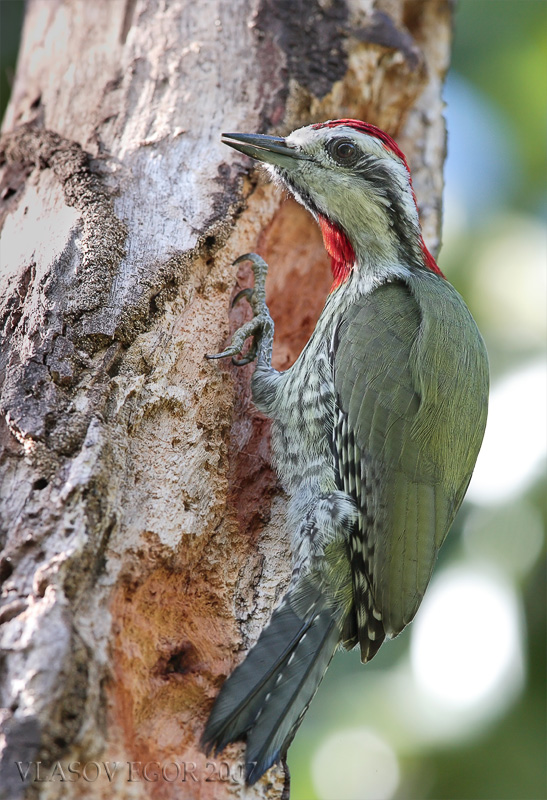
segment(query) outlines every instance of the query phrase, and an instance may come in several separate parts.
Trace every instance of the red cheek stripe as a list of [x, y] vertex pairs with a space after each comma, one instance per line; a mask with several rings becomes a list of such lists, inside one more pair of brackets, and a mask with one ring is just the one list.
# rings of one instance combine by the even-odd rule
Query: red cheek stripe
[[445, 276], [439, 268], [436, 263], [434, 258], [427, 248], [424, 242], [422, 236], [420, 239], [420, 244], [423, 254], [425, 263], [428, 268], [441, 277], [445, 279]]
[[319, 222], [323, 238], [325, 248], [331, 258], [331, 266], [333, 277], [332, 291], [347, 280], [355, 262], [355, 252], [349, 240], [346, 235], [339, 227], [323, 216], [319, 216]]

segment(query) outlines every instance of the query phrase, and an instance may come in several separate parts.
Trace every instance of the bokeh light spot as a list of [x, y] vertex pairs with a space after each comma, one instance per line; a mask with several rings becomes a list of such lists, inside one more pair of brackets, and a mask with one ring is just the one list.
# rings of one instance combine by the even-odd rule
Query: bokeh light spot
[[547, 452], [547, 420], [545, 412], [547, 405], [547, 364], [542, 360], [513, 372], [494, 386], [491, 393], [487, 426], [483, 444], [468, 491], [468, 499], [480, 504], [497, 503], [505, 501], [521, 492], [541, 474]]
[[516, 687], [520, 688], [522, 680], [522, 650], [519, 633], [520, 625], [519, 613], [515, 595], [511, 585], [497, 576], [461, 567], [445, 571], [433, 583], [429, 589], [413, 627], [411, 646], [411, 662], [416, 682], [423, 692], [449, 712], [453, 708], [456, 712], [475, 711], [478, 705], [485, 713], [493, 710], [514, 696]]
[[547, 334], [547, 269], [547, 237], [544, 223], [530, 216], [505, 213], [493, 219], [485, 229], [473, 255], [472, 283], [476, 306], [480, 313], [482, 329], [489, 332], [489, 340], [511, 351], [519, 352], [524, 348], [544, 348]]
[[396, 792], [399, 782], [399, 768], [396, 754], [389, 744], [372, 731], [366, 728], [341, 730], [326, 739], [318, 749], [313, 759], [312, 772], [315, 789], [320, 800], [390, 800]]

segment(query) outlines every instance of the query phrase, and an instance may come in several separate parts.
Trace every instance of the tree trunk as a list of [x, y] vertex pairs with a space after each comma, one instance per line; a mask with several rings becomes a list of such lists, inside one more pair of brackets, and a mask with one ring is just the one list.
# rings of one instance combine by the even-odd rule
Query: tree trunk
[[428, 245], [437, 249], [445, 135], [440, 92], [449, 54], [452, 0], [93, 0], [29, 0], [16, 78], [1, 145], [1, 320], [1, 561], [2, 735], [0, 798], [182, 798], [281, 798], [284, 772], [277, 767], [246, 793], [238, 782], [239, 744], [212, 760], [199, 752], [198, 738], [217, 689], [255, 638], [284, 589], [289, 571], [289, 550], [283, 526], [284, 499], [269, 465], [268, 422], [250, 405], [249, 380], [252, 368], [204, 360], [204, 354], [218, 352], [248, 311], [228, 308], [235, 290], [250, 283], [250, 270], [231, 266], [239, 254], [257, 249], [270, 263], [269, 302], [276, 324], [276, 365], [283, 369], [293, 361], [312, 330], [329, 286], [329, 268], [315, 224], [303, 210], [261, 181], [247, 158], [219, 144], [221, 130], [283, 134], [306, 123], [339, 117], [363, 118], [394, 134], [410, 159]]

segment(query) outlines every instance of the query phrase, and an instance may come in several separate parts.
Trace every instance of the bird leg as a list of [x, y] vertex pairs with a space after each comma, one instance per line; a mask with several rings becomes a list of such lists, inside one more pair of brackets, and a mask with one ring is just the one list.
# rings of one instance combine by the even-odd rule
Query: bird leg
[[[253, 319], [241, 326], [233, 335], [229, 346], [222, 352], [205, 357], [209, 359], [217, 359], [232, 356], [232, 363], [237, 366], [242, 366], [252, 362], [258, 357], [258, 362], [270, 367], [273, 342], [274, 324], [266, 303], [265, 283], [268, 267], [265, 261], [255, 253], [250, 253], [241, 256], [234, 262], [234, 266], [247, 260], [251, 262], [254, 275], [254, 288], [243, 289], [235, 297], [232, 303], [232, 308], [245, 296], [254, 312]], [[253, 340], [248, 352], [240, 360], [234, 357], [241, 352], [246, 340], [252, 335]]]

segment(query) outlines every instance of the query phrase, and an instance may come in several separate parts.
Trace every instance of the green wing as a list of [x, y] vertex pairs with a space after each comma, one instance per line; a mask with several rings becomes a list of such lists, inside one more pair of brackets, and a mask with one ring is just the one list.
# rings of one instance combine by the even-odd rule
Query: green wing
[[350, 541], [355, 609], [363, 659], [371, 657], [369, 637], [378, 638], [374, 630], [380, 620], [387, 635], [396, 635], [412, 620], [426, 589], [438, 550], [445, 537], [465, 493], [482, 440], [486, 418], [488, 383], [487, 359], [483, 343], [469, 311], [456, 291], [442, 278], [418, 275], [406, 284], [400, 281], [383, 285], [348, 309], [337, 331], [332, 357], [337, 405], [333, 441], [340, 488], [353, 496], [360, 511], [358, 526]]

